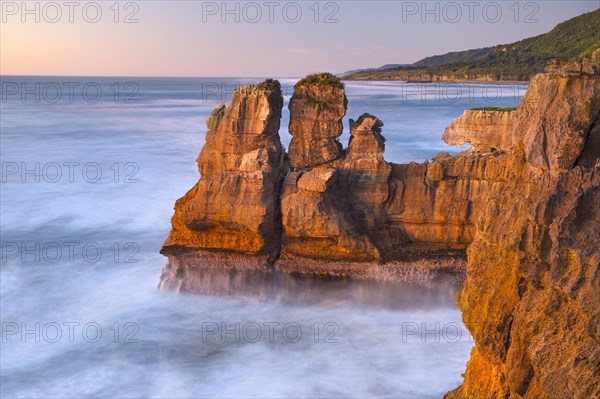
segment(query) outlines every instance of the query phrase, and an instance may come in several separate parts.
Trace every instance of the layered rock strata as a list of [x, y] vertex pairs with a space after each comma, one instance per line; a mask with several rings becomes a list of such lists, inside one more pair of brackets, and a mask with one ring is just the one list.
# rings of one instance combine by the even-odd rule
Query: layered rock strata
[[[282, 261], [301, 257], [339, 261], [379, 261], [382, 255], [381, 250], [394, 244], [407, 241], [401, 230], [387, 228], [385, 206], [389, 198], [389, 181], [392, 167], [383, 159], [384, 141], [381, 131], [382, 122], [374, 116], [364, 114], [355, 122], [351, 120], [351, 136], [349, 148], [344, 157], [333, 162], [306, 169], [293, 171], [287, 176], [282, 193], [283, 236]], [[297, 117], [295, 113], [291, 113], [291, 125]], [[293, 99], [289, 109], [294, 110]], [[301, 143], [310, 149], [310, 143]], [[289, 158], [293, 165], [292, 153]]]
[[511, 117], [513, 144], [506, 183], [489, 191], [487, 204], [481, 209], [473, 242], [468, 249], [467, 279], [458, 296], [458, 304], [463, 312], [463, 319], [476, 340], [462, 385], [447, 395], [448, 399], [464, 398], [600, 398], [600, 56], [597, 50], [590, 58], [574, 61], [535, 77], [524, 99]]
[[445, 142], [451, 145], [461, 146], [466, 143], [470, 143], [473, 149], [480, 151], [509, 150], [513, 147], [515, 139], [513, 136], [515, 113], [506, 111], [486, 110], [466, 110], [461, 116], [453, 121], [446, 129], [442, 137]]
[[[351, 123], [351, 140], [345, 152], [336, 144], [339, 131], [334, 129], [345, 109], [343, 90], [327, 76], [312, 77], [299, 95], [292, 98], [290, 127], [297, 126], [288, 162], [277, 135], [282, 102], [278, 84], [273, 81], [237, 90], [229, 106], [216, 109], [208, 120], [207, 142], [198, 159], [201, 178], [197, 185], [176, 203], [173, 229], [162, 251], [170, 257], [161, 279], [162, 287], [200, 293], [222, 283], [227, 287], [243, 285], [231, 272], [218, 280], [202, 271], [215, 268], [264, 270], [269, 265], [290, 272], [349, 274], [360, 277], [421, 279], [433, 272], [461, 268], [460, 252], [468, 246], [467, 277], [457, 299], [475, 343], [461, 386], [447, 395], [449, 399], [486, 398], [600, 398], [600, 203], [600, 50], [589, 57], [551, 68], [548, 73], [537, 75], [519, 107], [513, 111], [468, 111], [447, 129], [444, 138], [451, 144], [472, 143], [473, 149], [455, 156], [440, 154], [431, 162], [398, 165], [385, 162], [381, 120], [367, 113]], [[310, 113], [306, 92], [316, 99], [328, 98], [334, 111], [324, 114]]]
[[323, 164], [339, 158], [342, 154], [342, 146], [337, 139], [342, 133], [342, 119], [346, 112], [347, 101], [342, 83], [331, 76], [324, 74], [320, 75], [312, 75], [300, 81], [295, 85], [289, 108], [291, 116], [289, 126], [289, 132], [292, 136], [289, 151], [290, 164], [293, 168], [300, 169]]
[[207, 121], [206, 143], [196, 160], [201, 177], [197, 184], [175, 204], [175, 213], [172, 219], [172, 229], [162, 249], [162, 254], [173, 255], [189, 249], [214, 252], [208, 256], [236, 264], [248, 262], [258, 265], [271, 264], [279, 252], [281, 230], [279, 196], [280, 186], [287, 169], [285, 158], [278, 133], [283, 102], [279, 83], [275, 81], [266, 81], [257, 86], [245, 86], [234, 91], [229, 107], [222, 105], [213, 111]]
[[[195, 187], [176, 203], [172, 230], [161, 251], [171, 259], [163, 274], [163, 286], [179, 287], [195, 257], [200, 264], [213, 263], [236, 269], [275, 267], [283, 270], [316, 274], [344, 274], [364, 277], [429, 276], [429, 270], [464, 271], [465, 261], [464, 249], [473, 239], [475, 220], [488, 192], [506, 179], [506, 152], [485, 153], [469, 152], [457, 157], [440, 154], [432, 163], [397, 165], [384, 160], [385, 140], [382, 134], [383, 122], [373, 115], [365, 114], [350, 122], [350, 141], [345, 151], [338, 140], [347, 103], [342, 83], [330, 74], [308, 76], [299, 82], [290, 101], [290, 130], [293, 135], [289, 156], [282, 150], [278, 133], [282, 102], [278, 83], [270, 81], [236, 90], [230, 104], [215, 109], [207, 122], [206, 143], [197, 159], [201, 178]], [[407, 272], [404, 267], [408, 264], [415, 272]]]

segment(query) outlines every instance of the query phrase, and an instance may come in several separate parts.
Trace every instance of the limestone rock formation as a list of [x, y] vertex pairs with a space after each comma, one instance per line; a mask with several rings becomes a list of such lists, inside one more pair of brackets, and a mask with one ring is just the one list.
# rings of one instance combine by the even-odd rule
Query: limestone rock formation
[[[519, 132], [524, 146], [525, 155], [528, 163], [542, 169], [568, 171], [574, 166], [587, 140], [590, 129], [597, 117], [600, 106], [598, 99], [598, 72], [592, 75], [585, 72], [577, 74], [568, 69], [560, 71], [556, 71], [551, 74], [541, 74], [534, 77], [524, 99], [518, 109], [515, 130]], [[595, 70], [590, 65], [589, 70]]]
[[[380, 278], [402, 274], [412, 276], [400, 263], [442, 253], [445, 265], [452, 264], [449, 259], [468, 247], [467, 279], [457, 299], [465, 322], [476, 342], [464, 376], [464, 383], [446, 396], [451, 399], [508, 398], [600, 398], [600, 49], [587, 58], [552, 67], [548, 73], [536, 76], [520, 106], [512, 112], [467, 111], [446, 130], [445, 141], [456, 144], [472, 143], [473, 149], [454, 156], [442, 153], [429, 162], [398, 165], [385, 162], [381, 120], [367, 113], [350, 123], [351, 140], [345, 152], [337, 140], [346, 108], [343, 84], [329, 75], [310, 76], [298, 85], [290, 103], [292, 142], [288, 162], [278, 136], [282, 104], [279, 83], [271, 81], [237, 90], [228, 106], [217, 107], [209, 119], [206, 143], [198, 158], [200, 181], [176, 204], [172, 230], [161, 251], [170, 258], [161, 278], [162, 287], [199, 293], [213, 278], [201, 272], [202, 268], [267, 269], [267, 265], [287, 271], [341, 274]], [[427, 257], [415, 274], [426, 275], [431, 269], [448, 271]]]
[[377, 249], [369, 237], [363, 234], [358, 230], [356, 221], [351, 218], [350, 208], [351, 204], [343, 188], [339, 186], [339, 171], [331, 166], [321, 166], [305, 172], [293, 172], [289, 174], [284, 185], [282, 196], [282, 206], [283, 238], [281, 260], [287, 260], [298, 257], [304, 257], [316, 259], [366, 261], [378, 260], [379, 256]]
[[430, 163], [394, 165], [391, 177], [391, 189], [393, 194], [387, 204], [387, 224], [402, 229], [410, 242], [428, 246], [447, 248], [465, 248], [472, 242], [476, 224], [481, 208], [486, 204], [488, 193], [493, 189], [502, 185], [508, 177], [507, 154], [500, 152], [480, 154], [469, 151], [458, 156], [439, 158]]
[[242, 87], [236, 90], [228, 107], [223, 105], [214, 110], [207, 121], [206, 143], [197, 159], [201, 177], [197, 184], [182, 198], [177, 201], [172, 222], [173, 228], [161, 252], [172, 255], [182, 248], [236, 252], [253, 255], [259, 255], [271, 263], [279, 251], [280, 224], [279, 219], [279, 186], [286, 169], [283, 152], [279, 136], [280, 119], [283, 102], [279, 83], [275, 81], [266, 81], [259, 85]]
[[185, 262], [171, 257], [163, 281], [183, 274], [193, 257], [237, 268], [275, 266], [287, 270], [316, 261], [315, 268], [321, 271], [336, 270], [357, 274], [357, 264], [369, 269], [373, 265], [385, 263], [389, 269], [394, 262], [443, 256], [465, 258], [461, 253], [472, 240], [475, 222], [488, 192], [506, 179], [507, 154], [503, 152], [481, 153], [468, 152], [457, 157], [439, 156], [433, 163], [397, 165], [384, 160], [385, 140], [382, 134], [383, 122], [373, 115], [365, 114], [350, 122], [350, 140], [346, 152], [337, 140], [346, 106], [344, 87], [338, 79], [327, 73], [301, 79], [290, 102], [290, 129], [293, 135], [288, 164], [278, 136], [282, 100], [277, 82], [268, 81], [255, 87], [245, 87], [236, 91], [229, 106], [222, 105], [213, 112], [207, 123], [209, 130], [197, 163], [202, 177], [194, 188], [176, 203], [172, 230], [162, 250], [165, 254], [175, 256], [186, 252]]
[[515, 112], [513, 130], [516, 141], [511, 156], [509, 177], [505, 183], [490, 192], [487, 205], [482, 209], [474, 239], [468, 250], [467, 279], [457, 298], [464, 320], [476, 342], [461, 386], [447, 395], [448, 398], [600, 398], [600, 149], [598, 142], [600, 115], [600, 66], [598, 49], [591, 58], [566, 65], [566, 69], [554, 68], [548, 73], [535, 76], [524, 99]]
[[402, 229], [388, 225], [387, 205], [392, 198], [391, 185], [392, 164], [384, 161], [385, 139], [382, 134], [383, 122], [373, 115], [364, 114], [355, 121], [350, 119], [350, 138], [347, 153], [344, 159], [338, 162], [337, 166], [340, 170], [340, 179], [347, 192], [351, 202], [350, 218], [356, 222], [359, 230], [364, 232], [372, 241], [380, 254], [380, 258], [394, 246], [407, 242], [408, 240]]
[[[293, 172], [287, 177], [282, 195], [283, 237], [281, 262], [286, 262], [301, 257], [338, 261], [342, 260], [363, 261], [380, 261], [382, 245], [391, 246], [393, 239], [385, 225], [385, 204], [389, 195], [389, 178], [392, 167], [383, 159], [384, 141], [380, 128], [384, 124], [378, 119], [370, 115], [362, 115], [357, 122], [351, 121], [351, 136], [349, 148], [346, 156], [333, 162], [316, 166], [305, 171]], [[403, 241], [402, 233], [398, 230], [399, 240]]]
[[390, 262], [411, 258], [415, 252], [421, 256], [427, 256], [439, 250], [465, 249], [472, 241], [479, 210], [485, 203], [488, 191], [506, 180], [508, 155], [502, 152], [480, 154], [469, 152], [457, 157], [447, 157], [432, 163], [399, 165], [386, 162], [384, 158], [385, 141], [381, 132], [384, 123], [372, 115], [364, 114], [356, 121], [350, 120], [351, 137], [346, 153], [338, 160], [289, 174], [282, 193], [283, 235], [281, 257], [278, 262], [282, 267], [291, 268], [293, 262], [305, 264], [311, 259], [318, 259], [320, 263], [345, 261], [364, 262]]
[[317, 74], [307, 76], [295, 85], [294, 92], [289, 105], [290, 115], [289, 132], [293, 137], [290, 144], [289, 157], [291, 167], [298, 169], [319, 165], [339, 158], [342, 153], [342, 146], [337, 139], [342, 133], [342, 119], [345, 115], [347, 102], [343, 86], [339, 79], [329, 74]]
[[453, 121], [446, 129], [442, 137], [447, 144], [460, 146], [466, 143], [470, 143], [474, 149], [479, 151], [502, 150], [510, 150], [513, 146], [514, 141], [513, 134], [514, 112], [491, 110], [466, 110], [461, 116]]

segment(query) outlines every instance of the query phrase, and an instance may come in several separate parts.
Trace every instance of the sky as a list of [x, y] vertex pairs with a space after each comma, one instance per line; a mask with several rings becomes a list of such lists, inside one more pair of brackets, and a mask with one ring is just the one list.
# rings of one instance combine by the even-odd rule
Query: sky
[[239, 2], [205, 1], [69, 1], [1, 1], [0, 75], [117, 76], [285, 77], [295, 77], [322, 71], [338, 73], [354, 69], [392, 64], [411, 63], [430, 55], [508, 43], [547, 32], [558, 23], [599, 7], [599, 0], [501, 1], [262, 1]]

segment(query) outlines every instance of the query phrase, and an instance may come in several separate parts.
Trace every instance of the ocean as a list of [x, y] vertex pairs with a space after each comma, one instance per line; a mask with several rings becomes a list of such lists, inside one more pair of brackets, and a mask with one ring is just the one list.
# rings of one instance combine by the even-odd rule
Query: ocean
[[[354, 397], [437, 398], [460, 383], [473, 344], [454, 302], [458, 284], [440, 279], [427, 284], [356, 281], [293, 281], [280, 287], [281, 295], [196, 296], [157, 291], [158, 278], [166, 260], [158, 252], [170, 229], [173, 204], [199, 179], [195, 159], [204, 142], [205, 122], [212, 109], [229, 100], [234, 87], [262, 80], [249, 78], [186, 78], [36, 77], [2, 76], [0, 143], [2, 177], [0, 194], [1, 246], [0, 294], [2, 337], [0, 356], [1, 396], [15, 398], [52, 397], [160, 398], [225, 397]], [[445, 127], [468, 107], [515, 107], [527, 86], [507, 85], [382, 82], [346, 82], [349, 103], [341, 143], [348, 146], [348, 120], [368, 111], [383, 120], [387, 160], [397, 162], [424, 161], [443, 151], [454, 153], [467, 149], [449, 147], [440, 140]], [[287, 105], [296, 79], [281, 79], [285, 101], [280, 134], [285, 147], [289, 144]]]

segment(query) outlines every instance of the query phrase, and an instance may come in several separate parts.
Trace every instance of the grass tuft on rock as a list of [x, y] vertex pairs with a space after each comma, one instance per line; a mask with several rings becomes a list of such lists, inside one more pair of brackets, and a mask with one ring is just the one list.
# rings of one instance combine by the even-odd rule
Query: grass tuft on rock
[[280, 82], [278, 80], [270, 79], [266, 79], [266, 80], [256, 85], [255, 86], [256, 89], [260, 90], [264, 89], [273, 91], [276, 90], [280, 90], [281, 88]]
[[319, 87], [324, 87], [329, 86], [343, 89], [344, 85], [340, 78], [330, 73], [318, 73], [316, 74], [311, 74], [298, 81], [294, 87], [296, 89], [307, 86], [311, 86], [315, 85]]

